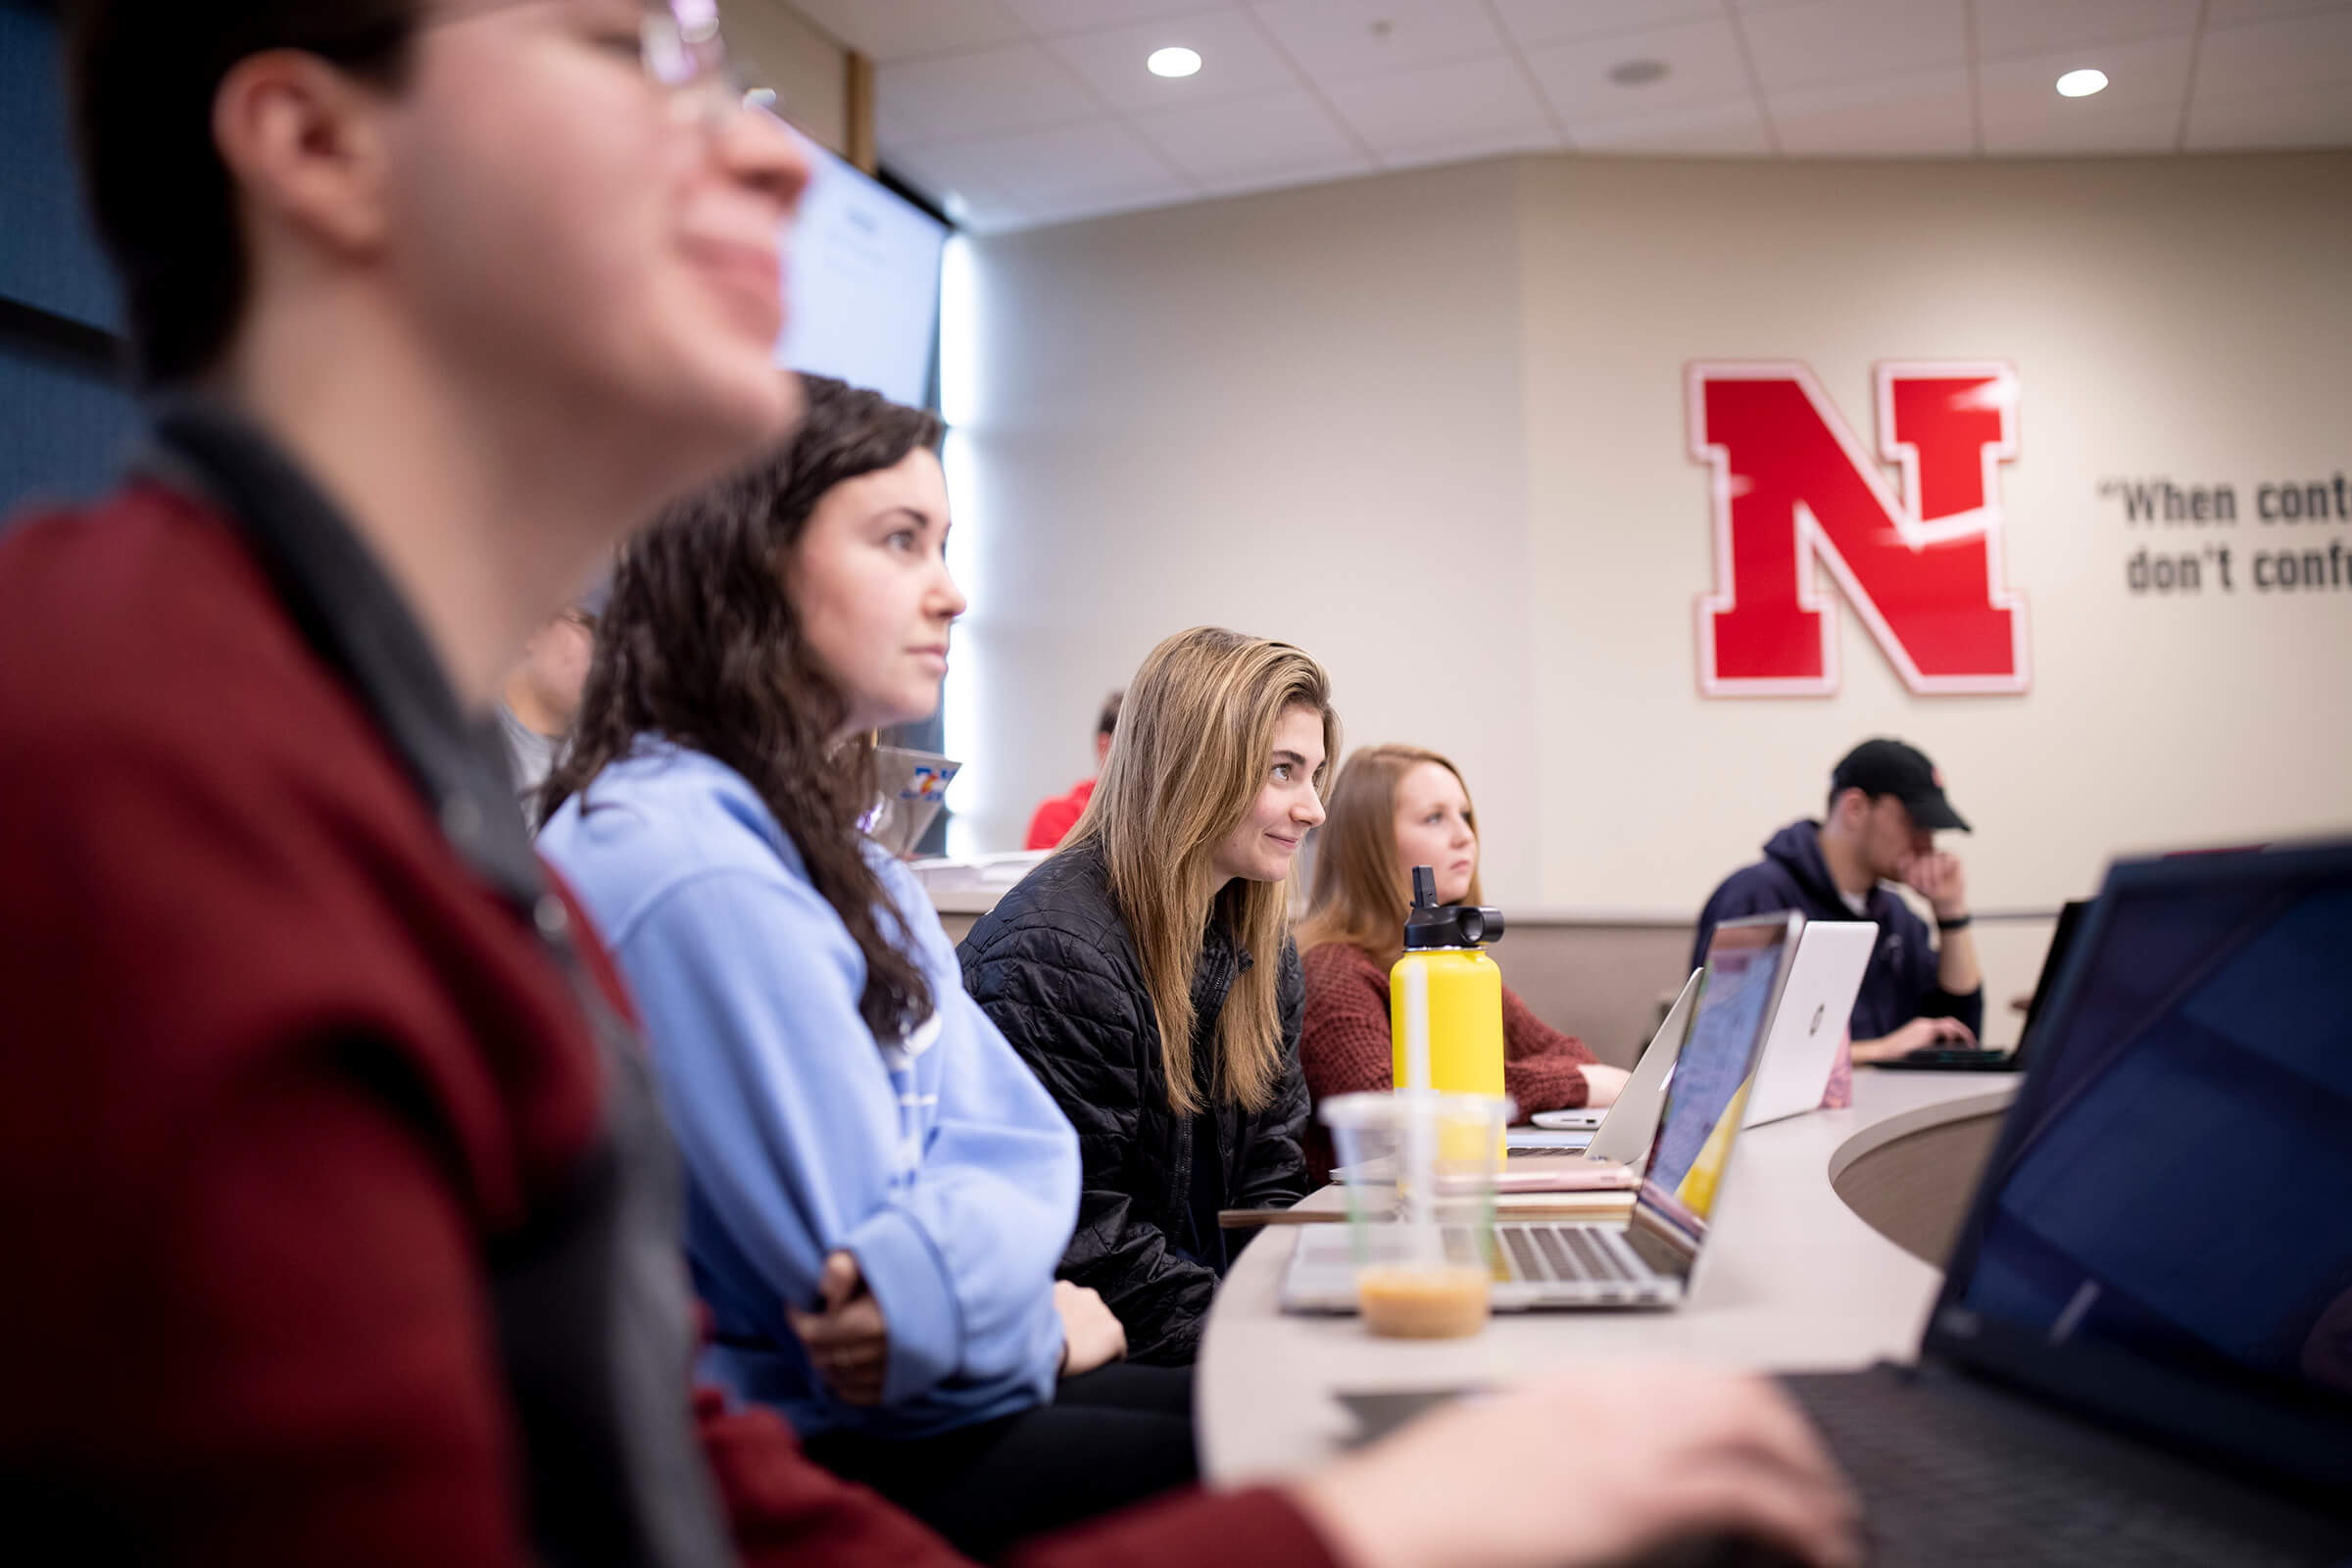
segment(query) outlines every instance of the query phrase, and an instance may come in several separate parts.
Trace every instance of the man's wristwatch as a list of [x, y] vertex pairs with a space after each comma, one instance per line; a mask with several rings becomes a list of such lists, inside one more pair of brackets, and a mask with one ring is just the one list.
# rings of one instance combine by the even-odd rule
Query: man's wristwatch
[[1964, 913], [1948, 919], [1939, 915], [1936, 921], [1938, 932], [1947, 933], [1964, 929], [1973, 923], [1973, 913]]

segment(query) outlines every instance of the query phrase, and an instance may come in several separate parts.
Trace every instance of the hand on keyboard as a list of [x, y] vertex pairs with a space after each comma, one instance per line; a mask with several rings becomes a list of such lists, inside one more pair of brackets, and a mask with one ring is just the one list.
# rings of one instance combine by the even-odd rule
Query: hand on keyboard
[[[1812, 1428], [1778, 1389], [1755, 1378], [1659, 1364], [1622, 1363], [1580, 1367], [1556, 1384], [1440, 1409], [1295, 1486], [1292, 1494], [1341, 1561], [1354, 1568], [1593, 1568], [1699, 1537], [1753, 1543], [1812, 1568], [1842, 1568], [1862, 1561], [1857, 1503]], [[1572, 1418], [1577, 1436], [1563, 1442], [1562, 1418]]]
[[1974, 1034], [1965, 1023], [1955, 1018], [1923, 1016], [1913, 1019], [1882, 1037], [1852, 1042], [1850, 1058], [1858, 1064], [1908, 1056], [1923, 1049], [1972, 1048], [1977, 1044]]
[[1920, 1063], [1945, 1063], [1970, 1061], [1999, 1054], [1986, 1049], [1929, 1047], [1907, 1053], [1899, 1059]]

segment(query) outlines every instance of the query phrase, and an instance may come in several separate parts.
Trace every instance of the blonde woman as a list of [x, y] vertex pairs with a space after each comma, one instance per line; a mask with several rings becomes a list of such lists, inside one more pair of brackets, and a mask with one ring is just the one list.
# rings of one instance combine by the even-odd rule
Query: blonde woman
[[[1433, 866], [1440, 904], [1481, 903], [1476, 813], [1458, 768], [1438, 753], [1396, 744], [1361, 749], [1348, 759], [1331, 793], [1329, 818], [1319, 837], [1310, 909], [1299, 933], [1306, 995], [1299, 1059], [1312, 1098], [1392, 1087], [1393, 1054], [1388, 976], [1399, 953], [1410, 897], [1410, 867]], [[1610, 1103], [1629, 1074], [1599, 1063], [1580, 1040], [1549, 1027], [1507, 985], [1503, 991], [1505, 1087], [1523, 1112]], [[1310, 1135], [1306, 1150], [1316, 1177], [1329, 1173], [1328, 1141]]]
[[1218, 1209], [1290, 1205], [1309, 1186], [1299, 1143], [1308, 1101], [1297, 1060], [1303, 989], [1296, 950], [1287, 939], [1288, 881], [1299, 842], [1325, 816], [1318, 793], [1339, 734], [1324, 670], [1295, 647], [1201, 627], [1167, 639], [1150, 655], [1129, 690], [1102, 779], [1068, 840], [977, 924], [959, 949], [967, 987], [1078, 1128], [1083, 1174], [1079, 1220], [1060, 1274], [1099, 1292], [1123, 1323], [1131, 1356], [1147, 1363], [1187, 1364], [1227, 1257]]

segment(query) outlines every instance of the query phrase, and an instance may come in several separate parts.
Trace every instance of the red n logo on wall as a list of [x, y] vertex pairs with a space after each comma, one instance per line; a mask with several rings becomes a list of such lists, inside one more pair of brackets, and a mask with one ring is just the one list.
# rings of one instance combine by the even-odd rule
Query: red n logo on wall
[[1999, 464], [2015, 456], [2017, 381], [2010, 366], [1976, 362], [1881, 363], [1875, 372], [1879, 456], [1902, 474], [1899, 498], [1801, 362], [1695, 364], [1687, 371], [1690, 455], [1711, 465], [1715, 591], [1697, 602], [1701, 688], [1709, 696], [1830, 694], [1839, 686], [1836, 608], [1819, 592], [1815, 566], [1825, 567], [1911, 691], [1922, 694], [2025, 692], [2029, 679], [2025, 604], [2004, 586]]

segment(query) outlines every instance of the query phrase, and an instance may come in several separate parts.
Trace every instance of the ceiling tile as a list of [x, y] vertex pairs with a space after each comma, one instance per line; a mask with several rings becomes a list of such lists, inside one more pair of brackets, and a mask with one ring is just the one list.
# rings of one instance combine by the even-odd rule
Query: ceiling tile
[[2268, 148], [2342, 147], [2352, 144], [2352, 82], [2234, 97], [2208, 97], [2200, 91], [2190, 109], [2186, 148], [2193, 152]]
[[[1044, 45], [1059, 56], [1116, 110], [1135, 112], [1298, 85], [1296, 74], [1244, 13], [1231, 9], [1054, 36]], [[1192, 48], [1202, 56], [1201, 70], [1189, 77], [1167, 78], [1152, 74], [1145, 62], [1155, 49], [1175, 45]]]
[[1198, 192], [1193, 182], [1181, 176], [1123, 123], [1107, 120], [995, 138], [958, 149], [978, 157], [991, 181], [1026, 213], [1073, 217], [1078, 210], [1182, 199]]
[[916, 145], [924, 139], [918, 132], [916, 126], [894, 113], [892, 100], [877, 94], [875, 109], [875, 132], [878, 146], [886, 150], [895, 147]]
[[945, 143], [909, 151], [883, 150], [881, 162], [894, 173], [930, 195], [957, 222], [966, 222], [970, 213], [1009, 208], [1012, 200], [995, 176], [995, 165], [981, 143]]
[[1341, 180], [1380, 172], [1388, 167], [1368, 161], [1361, 154], [1352, 152], [1344, 160], [1336, 160], [1325, 166], [1305, 166], [1277, 173], [1244, 175], [1203, 182], [1210, 194], [1218, 196], [1236, 195]]
[[1695, 156], [1769, 156], [1772, 149], [1762, 117], [1752, 99], [1735, 103], [1675, 110], [1623, 121], [1571, 126], [1571, 143], [1580, 150], [1604, 153]]
[[2352, 10], [2337, 10], [2222, 27], [2208, 26], [2202, 38], [2197, 67], [2196, 89], [2200, 96], [2242, 96], [2352, 80]]
[[1494, 8], [1511, 36], [1525, 48], [1604, 34], [1645, 30], [1683, 21], [1723, 16], [1722, 0], [1494, 0]]
[[[2183, 144], [2194, 151], [2352, 145], [2352, 0], [730, 0], [731, 4], [788, 3], [882, 62], [876, 123], [886, 162], [982, 231], [1021, 227], [1150, 205], [1560, 145], [1613, 155], [1899, 157], [2166, 153], [2180, 145], [2193, 41], [2197, 95]], [[1150, 76], [1142, 59], [1168, 42], [1201, 50], [1204, 72], [1175, 82]], [[2055, 77], [2084, 64], [2107, 71], [2113, 85], [2087, 100], [2058, 98]], [[1608, 70], [1632, 59], [1658, 59], [1668, 74], [1641, 89], [1610, 83]], [[1975, 116], [1967, 58], [1973, 10]]]
[[[1020, 22], [998, 0], [789, 0], [790, 7], [841, 42], [869, 56], [879, 63], [975, 50], [1017, 41], [1024, 36]], [[744, 4], [747, 0], [729, 0], [730, 6]], [[749, 0], [753, 3], [777, 3], [773, 0]]]
[[[1569, 124], [1634, 120], [1673, 110], [1750, 97], [1751, 87], [1730, 21], [1720, 18], [1634, 33], [1573, 41], [1526, 51], [1530, 68], [1556, 113]], [[1620, 85], [1608, 77], [1614, 67], [1637, 61], [1654, 62], [1668, 68], [1665, 76], [1637, 86]]]
[[1302, 89], [1294, 89], [1161, 110], [1133, 117], [1136, 128], [1181, 170], [1206, 185], [1220, 189], [1244, 182], [1255, 184], [1289, 173], [1303, 181], [1343, 171], [1367, 171], [1376, 167], [1312, 96]]
[[876, 74], [877, 117], [894, 126], [893, 139], [920, 142], [977, 137], [1098, 116], [1102, 109], [1077, 78], [1039, 44], [1025, 43], [1009, 47], [881, 67]]
[[1967, 156], [1975, 152], [1975, 130], [1970, 102], [1970, 75], [1965, 67], [1911, 76], [1881, 78], [1773, 97], [1767, 102], [1782, 152], [1789, 156], [1851, 157]]
[[968, 205], [958, 214], [951, 214], [957, 226], [975, 235], [986, 236], [1016, 231], [1031, 225], [1028, 216], [1019, 209], [1003, 205]]
[[1217, 0], [1002, 0], [1003, 4], [1035, 33], [1042, 36], [1197, 13], [1212, 8]]
[[1977, 53], [1980, 60], [1999, 60], [2197, 29], [2201, 0], [1974, 0]]
[[1499, 57], [1330, 84], [1324, 93], [1354, 131], [1388, 166], [1464, 158], [1557, 144], [1557, 136], [1512, 59]]
[[1261, 23], [1310, 78], [1325, 83], [1489, 57], [1502, 53], [1507, 45], [1481, 0], [1260, 0], [1252, 7]]
[[[2166, 113], [2175, 116], [2176, 129], [2186, 92], [2192, 38], [2176, 36], [2104, 46], [2088, 62], [2078, 49], [1978, 66], [1979, 104], [1986, 153], [1997, 152], [2023, 138], [2066, 140], [2061, 127], [2080, 126], [2094, 140], [2097, 126]], [[2071, 99], [2058, 94], [2054, 85], [2062, 73], [2090, 63], [2109, 74], [2110, 85], [2096, 95]]]
[[1965, 8], [1951, 0], [1811, 0], [1788, 7], [1743, 8], [1740, 18], [1766, 96], [1877, 75], [1919, 72], [1967, 64]]
[[1547, 126], [1541, 131], [1525, 128], [1500, 129], [1446, 141], [1418, 144], [1382, 155], [1381, 169], [1396, 171], [1498, 158], [1512, 155], [1558, 151], [1563, 143]]
[[2054, 88], [2058, 75], [2086, 62], [2078, 50], [1980, 65], [1976, 75], [1984, 153], [2170, 152], [2177, 143], [2193, 39], [2180, 35], [2107, 46], [2096, 51], [2098, 67], [2108, 73], [2112, 85], [2094, 96], [2076, 99], [2061, 97]]

